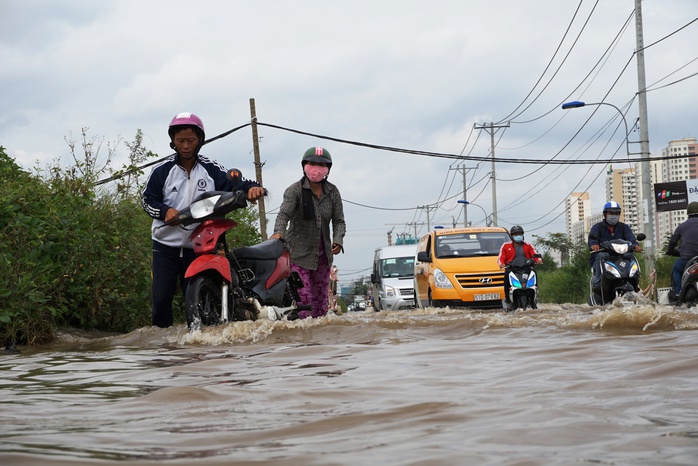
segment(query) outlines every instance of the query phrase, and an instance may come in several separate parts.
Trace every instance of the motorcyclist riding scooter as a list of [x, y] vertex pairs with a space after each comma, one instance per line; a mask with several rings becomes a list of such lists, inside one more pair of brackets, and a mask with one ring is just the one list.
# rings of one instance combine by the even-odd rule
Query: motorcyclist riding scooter
[[669, 294], [669, 302], [679, 304], [690, 303], [695, 304], [698, 300], [698, 289], [696, 285], [698, 278], [698, 269], [695, 265], [698, 254], [698, 202], [693, 201], [688, 205], [687, 210], [688, 219], [678, 226], [671, 237], [666, 251], [667, 255], [679, 256], [672, 268], [672, 288]]
[[526, 309], [529, 305], [532, 309], [537, 309], [537, 285], [536, 276], [532, 269], [533, 264], [542, 264], [542, 256], [538, 254], [532, 245], [524, 241], [524, 230], [519, 224], [510, 228], [511, 242], [504, 243], [500, 250], [498, 261], [499, 267], [505, 269], [504, 289], [505, 295], [502, 305], [505, 312], [511, 312], [517, 309]]
[[590, 282], [590, 294], [588, 298], [588, 305], [604, 305], [613, 301], [617, 296], [621, 296], [628, 292], [639, 292], [640, 267], [633, 253], [643, 251], [638, 242], [645, 239], [645, 235], [641, 233], [636, 238], [629, 226], [619, 221], [622, 208], [617, 202], [609, 201], [604, 206], [603, 213], [604, 219], [591, 228], [588, 239], [588, 245], [591, 252], [590, 264], [592, 268], [592, 274]]

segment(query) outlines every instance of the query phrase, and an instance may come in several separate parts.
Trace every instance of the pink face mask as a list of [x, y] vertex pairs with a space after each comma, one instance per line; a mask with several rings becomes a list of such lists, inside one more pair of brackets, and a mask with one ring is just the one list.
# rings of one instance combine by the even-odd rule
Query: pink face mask
[[329, 167], [322, 165], [314, 165], [306, 164], [303, 169], [305, 174], [310, 181], [317, 183], [321, 182], [329, 173]]

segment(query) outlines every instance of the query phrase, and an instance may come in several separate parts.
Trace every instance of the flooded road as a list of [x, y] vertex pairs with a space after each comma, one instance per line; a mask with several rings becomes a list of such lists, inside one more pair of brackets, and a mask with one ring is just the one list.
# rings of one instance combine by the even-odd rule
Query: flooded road
[[183, 326], [167, 329], [143, 328], [126, 335], [97, 335], [64, 331], [52, 346], [21, 348], [22, 354], [0, 356], [0, 465], [197, 464], [352, 465], [567, 465], [571, 464], [698, 465], [698, 311], [644, 303], [628, 307], [593, 308], [575, 305], [541, 305], [540, 310], [511, 313], [454, 309], [433, 309], [375, 313], [370, 311], [295, 322], [242, 322], [191, 333]]

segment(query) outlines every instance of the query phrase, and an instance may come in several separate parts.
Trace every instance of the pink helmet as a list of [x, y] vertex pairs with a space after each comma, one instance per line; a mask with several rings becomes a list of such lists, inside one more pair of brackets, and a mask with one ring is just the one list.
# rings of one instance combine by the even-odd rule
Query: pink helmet
[[182, 112], [184, 113], [178, 113], [171, 121], [169, 125], [168, 132], [171, 139], [173, 138], [175, 132], [182, 127], [194, 127], [192, 128], [199, 136], [202, 143], [205, 139], [205, 132], [202, 120], [196, 115], [192, 113]]

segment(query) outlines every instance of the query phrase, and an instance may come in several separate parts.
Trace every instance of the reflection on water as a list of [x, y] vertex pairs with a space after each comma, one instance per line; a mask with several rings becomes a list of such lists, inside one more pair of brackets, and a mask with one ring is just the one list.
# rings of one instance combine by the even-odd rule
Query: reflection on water
[[695, 402], [698, 374], [697, 311], [645, 304], [603, 309], [575, 305], [543, 306], [539, 310], [513, 313], [435, 309], [375, 313], [371, 311], [297, 322], [242, 322], [191, 333], [182, 326], [167, 329], [143, 328], [126, 335], [98, 335], [64, 330], [56, 344], [39, 348], [21, 348], [22, 354], [0, 356], [0, 464], [106, 464], [117, 461], [132, 464], [242, 464], [512, 464], [695, 464], [698, 453], [698, 413]]

